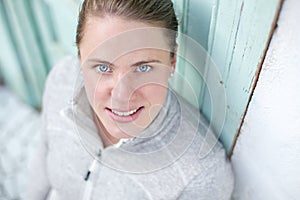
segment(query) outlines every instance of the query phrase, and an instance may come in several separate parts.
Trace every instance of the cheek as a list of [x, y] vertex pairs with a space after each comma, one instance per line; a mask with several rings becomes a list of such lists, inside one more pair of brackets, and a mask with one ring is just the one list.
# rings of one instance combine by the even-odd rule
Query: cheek
[[[159, 73], [157, 73], [153, 76], [149, 78], [149, 81], [147, 81], [140, 85], [143, 85], [143, 87], [139, 88], [136, 93], [142, 96], [149, 101], [150, 104], [155, 105], [153, 104], [163, 105], [164, 102], [167, 95], [168, 89], [168, 81], [169, 73], [166, 71], [162, 71]], [[147, 78], [144, 79], [147, 80]]]
[[107, 83], [103, 81], [98, 81], [96, 84], [95, 88], [94, 89], [94, 94], [93, 94], [95, 99], [97, 102], [97, 104], [104, 104], [108, 99], [109, 101], [110, 95], [110, 91], [108, 86], [107, 88]]
[[147, 86], [146, 86], [142, 88], [139, 90], [143, 97], [147, 99], [152, 106], [155, 105], [163, 105], [166, 98], [168, 89], [167, 86], [159, 84], [152, 84]]
[[106, 88], [102, 87], [106, 85], [102, 83], [99, 75], [94, 73], [90, 73], [86, 72], [87, 73], [83, 73], [84, 82], [85, 88], [90, 104], [94, 107], [96, 107], [99, 103], [97, 102], [102, 102], [105, 97], [105, 89]]

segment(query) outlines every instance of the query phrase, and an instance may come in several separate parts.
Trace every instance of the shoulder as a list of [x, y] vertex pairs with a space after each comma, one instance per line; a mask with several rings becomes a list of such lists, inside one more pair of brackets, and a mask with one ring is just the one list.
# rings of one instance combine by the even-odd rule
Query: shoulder
[[195, 149], [196, 147], [198, 152], [200, 146], [202, 150], [202, 156], [205, 152], [206, 154], [212, 150], [217, 151], [221, 150], [224, 151], [223, 145], [219, 142], [218, 134], [213, 130], [212, 124], [208, 122], [204, 116], [199, 110], [200, 109], [191, 104], [185, 99], [181, 96], [176, 93], [176, 98], [180, 108], [180, 112], [181, 118], [180, 122], [182, 127], [185, 133], [185, 137], [188, 138], [193, 137], [193, 144], [190, 148]]
[[[179, 96], [177, 99], [180, 103], [182, 121], [185, 132], [185, 138], [193, 137], [191, 144], [180, 160], [183, 167], [187, 165], [186, 173], [190, 175], [188, 183], [184, 189], [182, 195], [183, 199], [194, 199], [194, 197], [200, 197], [200, 193], [204, 194], [203, 198], [199, 199], [230, 199], [228, 197], [232, 192], [234, 179], [231, 165], [224, 148], [218, 139], [217, 135], [213, 130], [208, 122], [205, 118], [199, 111], [199, 109], [189, 103], [183, 98]], [[205, 198], [205, 194], [210, 195], [217, 198]], [[222, 197], [226, 196], [226, 198]]]
[[53, 86], [57, 89], [62, 88], [57, 86], [62, 86], [62, 83], [75, 82], [73, 81], [77, 78], [74, 76], [78, 75], [80, 68], [79, 60], [77, 56], [70, 56], [72, 55], [65, 57], [58, 61], [58, 62], [51, 70], [47, 78], [46, 85], [46, 90], [52, 87]]
[[234, 184], [234, 176], [231, 164], [222, 145], [217, 138], [209, 138], [204, 137], [199, 133], [190, 147], [182, 158], [181, 163], [183, 163], [182, 166], [188, 166], [187, 173], [191, 174], [185, 187], [183, 188], [179, 199], [195, 199], [212, 200], [216, 199], [225, 200], [229, 200], [233, 190]]
[[189, 199], [214, 200], [216, 199], [221, 200], [230, 200], [233, 191], [234, 185], [234, 176], [231, 165], [223, 149], [215, 147], [211, 152], [204, 157], [198, 156], [197, 168], [197, 172], [189, 181], [183, 189], [178, 199], [182, 200], [184, 199], [188, 200]]
[[67, 56], [62, 59], [53, 67], [48, 76], [46, 81], [45, 88], [43, 96], [43, 110], [52, 107], [57, 107], [57, 109], [64, 107], [68, 102], [71, 98], [75, 88], [78, 81], [80, 66], [79, 61], [77, 56]]

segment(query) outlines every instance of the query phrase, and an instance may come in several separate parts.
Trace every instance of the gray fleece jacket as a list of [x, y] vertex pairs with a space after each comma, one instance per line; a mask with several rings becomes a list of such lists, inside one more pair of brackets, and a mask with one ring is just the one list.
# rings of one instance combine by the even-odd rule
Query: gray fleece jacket
[[229, 200], [233, 189], [233, 176], [231, 167], [226, 157], [223, 147], [217, 140], [205, 121], [198, 111], [170, 89], [163, 108], [152, 124], [137, 137], [125, 141], [121, 141], [116, 145], [104, 148], [96, 128], [79, 71], [79, 63], [77, 57], [67, 57], [55, 66], [48, 78], [43, 99], [43, 127], [42, 134], [43, 138], [40, 149], [35, 153], [35, 157], [31, 163], [30, 168], [32, 172], [29, 181], [26, 199], [31, 200], [49, 199], [54, 200], [100, 200], [124, 200], [128, 199], [147, 200], [170, 199]]

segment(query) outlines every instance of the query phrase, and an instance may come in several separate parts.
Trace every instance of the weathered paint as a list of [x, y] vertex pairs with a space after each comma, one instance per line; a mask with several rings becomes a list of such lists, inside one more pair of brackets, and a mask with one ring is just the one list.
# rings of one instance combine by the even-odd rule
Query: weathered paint
[[[217, 107], [226, 102], [226, 116], [225, 121], [220, 139], [226, 147], [228, 153], [239, 128], [251, 94], [256, 72], [263, 56], [272, 28], [272, 24], [275, 19], [280, 4], [280, 0], [216, 0], [214, 7], [211, 30], [209, 38], [208, 50], [221, 75], [221, 79], [217, 80], [213, 83], [214, 87], [211, 91], [204, 90], [203, 99], [203, 104], [201, 108], [202, 112], [211, 120], [214, 126], [218, 130], [222, 125], [223, 120], [217, 115], [212, 115], [212, 109], [218, 110], [223, 108]], [[226, 97], [218, 99], [210, 99], [210, 91], [214, 97], [223, 90], [225, 86]], [[213, 76], [208, 64], [207, 73], [207, 79]]]

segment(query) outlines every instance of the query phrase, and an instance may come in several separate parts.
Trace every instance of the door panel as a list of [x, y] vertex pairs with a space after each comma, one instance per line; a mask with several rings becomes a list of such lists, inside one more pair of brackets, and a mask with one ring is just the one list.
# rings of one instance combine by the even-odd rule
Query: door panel
[[[277, 19], [276, 17], [279, 11], [281, 0], [217, 0], [212, 21], [212, 26], [209, 38], [208, 51], [221, 76], [213, 82], [211, 91], [204, 90], [203, 101], [201, 109], [206, 116], [211, 120], [214, 126], [221, 134], [220, 139], [225, 146], [228, 153], [232, 150], [234, 141], [238, 133], [251, 96], [260, 71], [260, 67]], [[225, 109], [226, 115], [225, 120], [220, 118], [218, 111], [224, 109], [219, 107], [222, 104], [226, 105]], [[221, 93], [225, 88], [225, 97], [217, 99], [211, 99], [209, 92], [215, 94], [214, 97]], [[206, 79], [210, 80], [214, 73], [208, 65]], [[224, 121], [224, 126], [221, 124]]]

